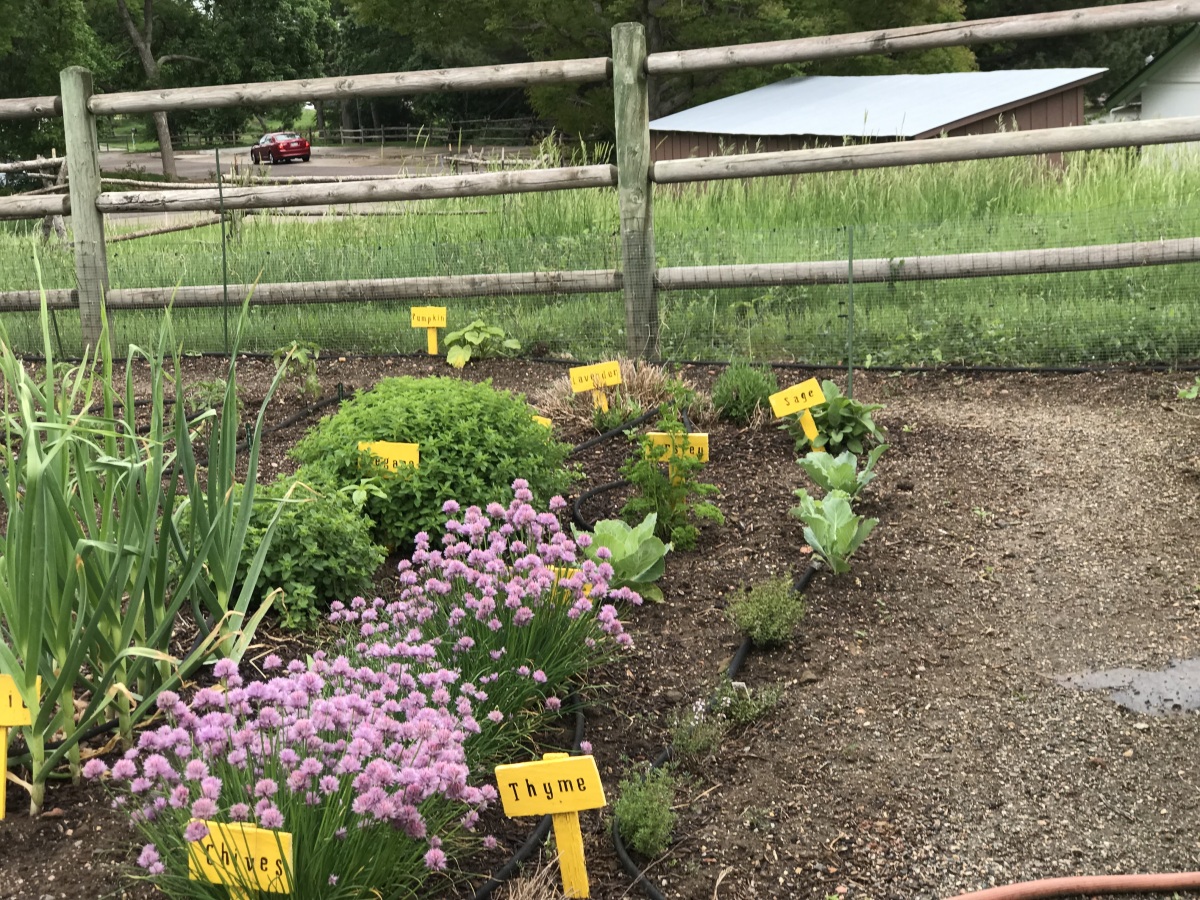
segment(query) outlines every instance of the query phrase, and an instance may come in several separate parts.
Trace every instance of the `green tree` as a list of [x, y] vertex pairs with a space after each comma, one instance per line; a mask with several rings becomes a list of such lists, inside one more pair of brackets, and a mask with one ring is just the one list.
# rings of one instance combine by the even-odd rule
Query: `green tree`
[[[1078, 35], [1068, 39], [1052, 38], [980, 45], [974, 49], [981, 69], [986, 71], [1006, 69], [1072, 67], [1106, 67], [1110, 71], [1084, 89], [1089, 101], [1098, 102], [1138, 72], [1151, 54], [1159, 54], [1192, 26], [1162, 26]], [[1030, 14], [1076, 8], [1082, 4], [1071, 0], [966, 0], [967, 18], [974, 19]], [[1112, 5], [1125, 0], [1089, 0], [1088, 5], [1101, 6]]]
[[[59, 71], [70, 65], [96, 66], [102, 61], [99, 46], [89, 26], [82, 0], [0, 0], [0, 97], [53, 96], [59, 93]], [[28, 158], [40, 153], [48, 154], [51, 148], [63, 149], [62, 125], [59, 119], [0, 120], [0, 159]]]
[[[648, 51], [655, 52], [957, 20], [963, 17], [963, 0], [865, 0], [851, 4], [828, 0], [718, 0], [701, 4], [651, 0], [415, 0], [400, 6], [387, 0], [346, 0], [348, 6], [361, 20], [389, 28], [409, 37], [416, 52], [445, 65], [472, 65], [610, 55], [611, 27], [620, 22], [641, 22], [646, 28]], [[975, 67], [971, 51], [957, 48], [891, 57], [867, 57], [805, 65], [706, 73], [654, 80], [651, 86], [650, 111], [652, 118], [801, 72], [831, 74], [961, 70]], [[611, 87], [603, 84], [534, 87], [528, 91], [533, 108], [563, 131], [609, 137], [613, 128]]]

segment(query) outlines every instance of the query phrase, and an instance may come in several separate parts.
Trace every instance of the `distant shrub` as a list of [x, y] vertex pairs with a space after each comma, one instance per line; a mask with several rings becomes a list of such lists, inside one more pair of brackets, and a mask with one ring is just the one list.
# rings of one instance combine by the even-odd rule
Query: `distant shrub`
[[768, 368], [739, 361], [729, 365], [715, 381], [711, 393], [713, 403], [722, 417], [737, 424], [744, 425], [751, 421], [759, 409], [769, 409], [769, 396], [779, 390], [777, 378]]
[[285, 596], [275, 604], [288, 628], [311, 624], [334, 602], [370, 592], [375, 572], [385, 558], [384, 549], [371, 539], [371, 523], [359, 511], [349, 495], [341, 493], [318, 472], [301, 470], [296, 476], [284, 476], [256, 492], [254, 508], [238, 572], [239, 582], [243, 579], [279, 503], [284, 504], [258, 582], [258, 593], [263, 596], [275, 587], [282, 588]]
[[417, 378], [406, 377], [382, 380], [370, 391], [360, 392], [334, 415], [321, 420], [292, 450], [293, 457], [344, 485], [358, 483], [372, 468], [368, 455], [357, 449], [360, 441], [393, 441], [419, 444], [420, 467], [401, 466], [397, 472], [377, 472], [382, 490], [365, 496], [364, 511], [374, 524], [375, 539], [390, 547], [410, 548], [418, 531], [439, 535], [444, 522], [442, 503], [453, 498], [464, 507], [511, 500], [513, 480], [525, 478], [539, 504], [566, 490], [573, 478], [565, 463], [570, 446], [554, 440], [549, 430], [532, 419], [532, 411], [522, 396], [492, 388], [489, 383], [473, 383], [445, 377]]

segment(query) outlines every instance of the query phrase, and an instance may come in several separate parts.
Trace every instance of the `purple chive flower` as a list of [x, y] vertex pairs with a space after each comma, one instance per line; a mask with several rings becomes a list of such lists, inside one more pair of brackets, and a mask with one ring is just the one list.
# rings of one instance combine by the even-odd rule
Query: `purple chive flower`
[[141, 867], [151, 872], [151, 874], [159, 874], [164, 870], [156, 846], [152, 843], [147, 843], [142, 849], [137, 859], [137, 864]]
[[272, 806], [263, 811], [258, 817], [260, 826], [269, 829], [277, 829], [282, 828], [284, 820], [282, 813], [276, 807]]
[[108, 770], [107, 764], [102, 760], [98, 758], [93, 758], [86, 763], [83, 768], [82, 773], [84, 777], [90, 780], [98, 778], [105, 774]]
[[195, 820], [188, 823], [184, 831], [185, 840], [189, 842], [195, 842], [201, 840], [209, 834], [209, 830], [208, 825], [204, 822]]
[[231, 820], [237, 822], [248, 821], [250, 810], [248, 804], [239, 802], [231, 805], [228, 815]]
[[424, 856], [424, 863], [427, 868], [434, 871], [441, 871], [447, 868], [447, 858], [445, 852], [438, 848], [431, 848]]
[[557, 697], [552, 696], [546, 698], [545, 703], [547, 710], [554, 712], [558, 712], [561, 707], [561, 700]]
[[579, 748], [582, 755], [591, 755], [593, 751], [593, 745], [588, 741], [585, 740], [580, 742], [580, 746]]

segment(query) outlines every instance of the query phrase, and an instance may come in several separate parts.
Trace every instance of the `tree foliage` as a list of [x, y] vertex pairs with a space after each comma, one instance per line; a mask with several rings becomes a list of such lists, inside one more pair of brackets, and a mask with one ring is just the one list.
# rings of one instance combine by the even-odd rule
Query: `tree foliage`
[[[1067, 39], [1052, 38], [981, 45], [975, 51], [981, 70], [1062, 67], [1106, 67], [1110, 71], [1084, 89], [1090, 101], [1098, 102], [1140, 71], [1151, 55], [1160, 53], [1192, 26], [1162, 26], [1078, 35]], [[1083, 5], [1075, 0], [966, 0], [967, 17], [972, 19], [1031, 14], [1076, 8]], [[1088, 6], [1112, 5], [1125, 0], [1089, 0]]]
[[[411, 40], [416, 55], [443, 65], [477, 65], [521, 61], [607, 56], [611, 53], [611, 28], [619, 22], [639, 22], [645, 26], [649, 52], [733, 44], [962, 19], [963, 0], [864, 0], [851, 4], [828, 0], [718, 0], [704, 3], [682, 3], [654, 0], [413, 0], [400, 6], [388, 0], [346, 0], [349, 8], [365, 22], [396, 31]], [[649, 110], [654, 117], [799, 73], [842, 74], [960, 70], [975, 67], [971, 51], [957, 48], [891, 57], [865, 57], [794, 66], [689, 75], [653, 81]], [[533, 87], [527, 92], [534, 109], [562, 131], [600, 136], [612, 135], [612, 89], [606, 84]]]

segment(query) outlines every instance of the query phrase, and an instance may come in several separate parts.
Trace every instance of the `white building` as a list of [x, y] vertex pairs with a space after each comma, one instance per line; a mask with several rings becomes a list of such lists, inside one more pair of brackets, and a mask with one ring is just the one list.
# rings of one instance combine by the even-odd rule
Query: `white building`
[[[1200, 26], [1195, 26], [1164, 51], [1151, 59], [1142, 70], [1112, 93], [1105, 103], [1111, 121], [1120, 121], [1189, 116], [1200, 116]], [[1158, 148], [1143, 147], [1144, 152], [1154, 149], [1174, 153], [1186, 150], [1191, 153], [1200, 153], [1200, 144], [1166, 144]]]

